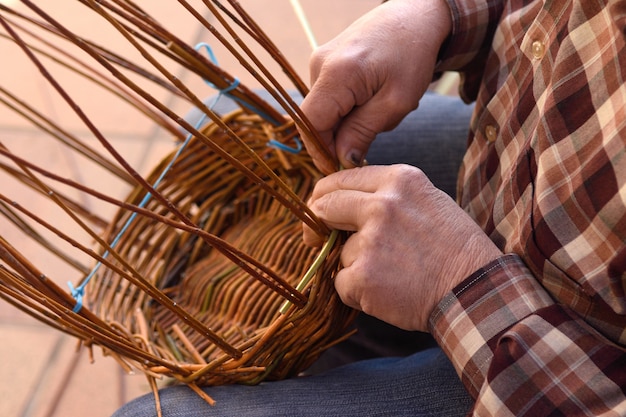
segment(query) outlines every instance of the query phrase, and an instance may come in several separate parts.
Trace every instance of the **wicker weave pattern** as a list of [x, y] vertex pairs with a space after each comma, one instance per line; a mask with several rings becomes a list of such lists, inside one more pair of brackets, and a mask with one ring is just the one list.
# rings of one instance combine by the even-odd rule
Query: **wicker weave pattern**
[[[136, 217], [117, 247], [117, 252], [144, 277], [152, 278], [150, 284], [168, 296], [166, 303], [158, 303], [143, 290], [109, 269], [98, 275], [89, 291], [89, 308], [96, 314], [110, 322], [118, 323], [132, 335], [131, 340], [141, 340], [144, 349], [158, 357], [176, 364], [169, 368], [152, 364], [144, 364], [151, 371], [202, 384], [220, 384], [237, 382], [254, 383], [266, 378], [275, 379], [291, 376], [306, 368], [327, 347], [345, 334], [352, 312], [341, 303], [333, 289], [332, 278], [338, 267], [337, 249], [332, 252], [307, 290], [307, 306], [302, 309], [294, 307], [284, 317], [278, 312], [285, 299], [265, 282], [256, 279], [213, 248], [201, 237], [177, 232], [160, 221], [147, 217]], [[301, 222], [282, 204], [198, 141], [192, 141], [157, 190], [207, 233], [220, 237], [273, 271], [293, 289], [312, 263], [317, 251], [303, 245], [300, 238]], [[226, 123], [303, 199], [309, 195], [319, 174], [306, 154], [291, 155], [267, 146], [267, 133], [271, 127], [260, 118], [238, 111], [225, 118]], [[232, 155], [254, 170], [254, 162], [211, 123], [204, 131], [205, 135], [218, 143]], [[226, 352], [200, 332], [184, 322], [184, 317], [193, 317], [208, 327], [243, 357]], [[130, 212], [120, 211], [109, 231], [109, 242], [126, 222]], [[171, 217], [171, 212], [158, 201], [152, 199], [145, 209]], [[145, 191], [139, 187], [132, 193], [129, 202], [137, 205]], [[183, 316], [169, 308], [170, 301], [186, 311]], [[147, 180], [153, 182], [162, 170], [160, 165]], [[269, 178], [265, 184], [274, 187]], [[318, 296], [324, 301], [315, 303]], [[178, 366], [191, 373], [181, 372]]]

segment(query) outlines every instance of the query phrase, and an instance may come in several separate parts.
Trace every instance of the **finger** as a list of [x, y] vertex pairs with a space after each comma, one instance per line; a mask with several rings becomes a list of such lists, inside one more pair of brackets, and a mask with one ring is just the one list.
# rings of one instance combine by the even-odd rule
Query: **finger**
[[326, 132], [333, 131], [337, 125], [339, 121], [351, 111], [355, 105], [354, 95], [347, 86], [348, 79], [345, 83], [338, 84], [336, 80], [329, 80], [329, 77], [324, 77], [319, 79], [301, 103], [301, 108], [313, 126], [320, 132]]
[[312, 142], [314, 139], [303, 135], [303, 141], [308, 152], [311, 156], [315, 164], [325, 175], [336, 171], [337, 159], [335, 150], [334, 133], [335, 128], [342, 115], [337, 103], [333, 100], [331, 96], [319, 91], [315, 86], [311, 91], [304, 99], [301, 105], [301, 109], [314, 129], [316, 130], [321, 140], [321, 146], [325, 147], [330, 153], [334, 161], [328, 161], [323, 157], [322, 152], [318, 150], [319, 145]]
[[[356, 168], [333, 173], [321, 179], [316, 185], [308, 203], [309, 207], [315, 214], [319, 218], [331, 228], [347, 231], [357, 231], [360, 224], [354, 217], [357, 210], [361, 210], [367, 203], [366, 199], [368, 195], [376, 191], [377, 187], [375, 180], [368, 180], [370, 175], [378, 179], [385, 177], [376, 166], [364, 168]], [[319, 248], [323, 243], [323, 237], [303, 223], [303, 238], [306, 245]], [[363, 171], [366, 175], [360, 175]]]
[[335, 134], [335, 153], [341, 166], [345, 168], [352, 168], [362, 166], [369, 147], [379, 133], [376, 127], [361, 118], [363, 106], [362, 108], [357, 108], [345, 118], [341, 122]]
[[357, 310], [362, 310], [362, 296], [360, 293], [363, 287], [363, 280], [365, 277], [364, 273], [368, 273], [363, 268], [363, 263], [358, 261], [361, 253], [360, 240], [360, 234], [358, 232], [351, 235], [344, 244], [341, 254], [341, 259], [342, 267], [335, 277], [334, 282], [335, 288], [343, 303]]
[[366, 154], [371, 144], [379, 133], [395, 128], [407, 114], [418, 106], [419, 98], [406, 94], [398, 94], [402, 89], [385, 88], [361, 105], [356, 107], [342, 120], [335, 133], [335, 143], [336, 153], [342, 166], [349, 168], [362, 165]]
[[[336, 217], [327, 213], [333, 210], [333, 199], [337, 198], [341, 199], [342, 195], [334, 195], [314, 205], [314, 202], [329, 194], [340, 191], [349, 191], [358, 192], [358, 188], [362, 188], [361, 194], [376, 192], [376, 186], [375, 181], [366, 179], [368, 178], [367, 172], [371, 172], [377, 179], [381, 177], [378, 167], [374, 166], [365, 168], [357, 168], [335, 172], [319, 180], [314, 189], [308, 203], [309, 207], [322, 221], [326, 222], [326, 219], [334, 219], [333, 224], [327, 223], [330, 228], [336, 228], [340, 230], [355, 230], [356, 225], [344, 224], [336, 220]], [[306, 245], [312, 247], [318, 247], [323, 244], [324, 238], [308, 226], [303, 223], [303, 240]], [[360, 172], [367, 173], [361, 177]], [[364, 203], [355, 203], [363, 206]], [[344, 204], [348, 205], [352, 203], [348, 202]], [[338, 204], [343, 202], [339, 201]]]
[[370, 194], [359, 191], [349, 190], [338, 190], [331, 193], [325, 194], [310, 204], [312, 211], [326, 224], [332, 229], [336, 229], [344, 231], [358, 231], [367, 219], [366, 213], [367, 211], [367, 198]]
[[356, 232], [350, 234], [344, 243], [341, 251], [340, 258], [342, 268], [348, 268], [352, 267], [360, 254], [362, 254], [361, 247], [361, 232]]
[[321, 247], [324, 242], [324, 237], [309, 227], [306, 223], [302, 223], [303, 231], [302, 229], [303, 235], [303, 243], [310, 247]]
[[[338, 170], [339, 163], [337, 160], [333, 137], [333, 132], [318, 132], [319, 138], [321, 141], [321, 146], [324, 146], [328, 152], [321, 150], [319, 145], [313, 142], [314, 139], [309, 137], [300, 130], [301, 137], [308, 153], [312, 159], [314, 164], [321, 173], [328, 175]], [[330, 154], [330, 159], [328, 158], [328, 154]]]
[[355, 295], [353, 278], [351, 275], [351, 270], [348, 268], [342, 268], [336, 275], [334, 281], [335, 288], [337, 293], [344, 304], [356, 310], [362, 311], [359, 295]]
[[[372, 89], [364, 85], [362, 78], [354, 75], [357, 71], [352, 62], [343, 56], [339, 61], [320, 72], [311, 90], [304, 99], [301, 105], [302, 110], [313, 127], [318, 133], [324, 145], [330, 152], [333, 157], [332, 166], [330, 162], [322, 160], [314, 144], [305, 138], [305, 144], [318, 167], [326, 174], [336, 171], [337, 163], [335, 132], [342, 120], [358, 105], [367, 101], [371, 96]], [[353, 163], [346, 166], [354, 166]]]
[[359, 167], [348, 169], [333, 173], [319, 180], [316, 185], [311, 195], [309, 203], [312, 203], [322, 196], [340, 190], [356, 190], [368, 193], [372, 193], [383, 187], [390, 173], [390, 167], [373, 165], [371, 166]]

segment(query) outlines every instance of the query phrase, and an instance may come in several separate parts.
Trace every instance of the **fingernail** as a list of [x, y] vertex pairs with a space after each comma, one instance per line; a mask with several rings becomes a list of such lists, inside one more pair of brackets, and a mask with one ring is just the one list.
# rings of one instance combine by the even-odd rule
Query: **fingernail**
[[361, 166], [363, 163], [363, 156], [360, 152], [354, 151], [352, 151], [348, 153], [347, 158], [354, 166]]

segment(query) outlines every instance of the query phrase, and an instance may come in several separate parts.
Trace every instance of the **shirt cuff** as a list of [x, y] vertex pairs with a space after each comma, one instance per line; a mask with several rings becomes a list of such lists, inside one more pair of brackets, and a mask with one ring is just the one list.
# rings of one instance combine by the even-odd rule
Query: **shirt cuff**
[[519, 256], [511, 253], [494, 261], [477, 271], [459, 285], [440, 302], [431, 315], [430, 320], [430, 331], [452, 362], [469, 392], [475, 397], [482, 386], [498, 340], [501, 334], [518, 322], [540, 309], [555, 304], [552, 299], [536, 280]]

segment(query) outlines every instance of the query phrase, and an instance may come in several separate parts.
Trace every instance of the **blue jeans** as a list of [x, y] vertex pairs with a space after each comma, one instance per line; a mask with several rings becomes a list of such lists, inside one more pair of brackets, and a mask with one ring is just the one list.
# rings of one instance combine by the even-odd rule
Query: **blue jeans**
[[[217, 403], [212, 407], [186, 386], [167, 387], [159, 392], [164, 417], [234, 416], [238, 417], [285, 416], [464, 416], [471, 407], [472, 400], [463, 387], [450, 362], [430, 336], [423, 333], [402, 331], [368, 316], [360, 315], [355, 324], [359, 331], [352, 338], [328, 351], [306, 372], [306, 376], [252, 386], [235, 385], [204, 388]], [[451, 195], [455, 192], [457, 171], [465, 149], [468, 126], [472, 108], [453, 98], [428, 94], [420, 101], [420, 108], [411, 114], [393, 131], [381, 134], [373, 144], [367, 157], [369, 164], [407, 163], [420, 167], [437, 186]], [[113, 417], [156, 417], [154, 396], [149, 394], [127, 404], [115, 413]]]

